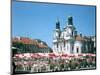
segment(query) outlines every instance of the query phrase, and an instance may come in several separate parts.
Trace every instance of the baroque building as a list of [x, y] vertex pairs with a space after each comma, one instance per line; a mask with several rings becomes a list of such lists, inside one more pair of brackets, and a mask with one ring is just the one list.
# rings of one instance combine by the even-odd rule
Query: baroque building
[[61, 53], [74, 54], [89, 53], [94, 53], [95, 52], [94, 48], [95, 50], [94, 46], [95, 40], [91, 40], [94, 39], [90, 36], [82, 36], [82, 34], [77, 34], [77, 31], [73, 23], [73, 17], [69, 16], [68, 19], [67, 24], [62, 31], [60, 28], [60, 22], [61, 21], [57, 20], [56, 25], [56, 27], [54, 31], [53, 40], [53, 52], [56, 53]]

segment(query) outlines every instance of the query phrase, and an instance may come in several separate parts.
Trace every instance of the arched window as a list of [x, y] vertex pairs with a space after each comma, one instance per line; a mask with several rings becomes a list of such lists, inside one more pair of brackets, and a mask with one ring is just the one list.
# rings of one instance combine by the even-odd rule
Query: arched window
[[79, 53], [79, 48], [77, 46], [76, 51], [77, 49], [77, 53]]

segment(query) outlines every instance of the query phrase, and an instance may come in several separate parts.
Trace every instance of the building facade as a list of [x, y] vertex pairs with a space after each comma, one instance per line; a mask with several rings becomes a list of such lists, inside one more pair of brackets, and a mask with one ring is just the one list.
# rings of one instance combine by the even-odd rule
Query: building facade
[[95, 41], [90, 42], [92, 41], [90, 39], [92, 38], [89, 36], [82, 36], [82, 34], [77, 34], [77, 31], [73, 23], [73, 19], [71, 16], [69, 17], [68, 18], [67, 24], [62, 31], [60, 28], [60, 22], [61, 21], [57, 20], [56, 25], [56, 29], [54, 30], [53, 41], [53, 52], [56, 53], [61, 53], [74, 54], [89, 53], [91, 53], [88, 51], [91, 51], [91, 47], [93, 47], [95, 46], [92, 46], [92, 42], [95, 43]]

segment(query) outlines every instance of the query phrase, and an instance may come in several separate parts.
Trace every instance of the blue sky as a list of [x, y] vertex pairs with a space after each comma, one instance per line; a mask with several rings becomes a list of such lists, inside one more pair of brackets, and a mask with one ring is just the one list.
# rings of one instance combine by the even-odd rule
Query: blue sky
[[72, 16], [73, 17], [73, 21], [74, 25], [75, 26], [77, 31], [79, 32], [77, 33], [82, 33], [82, 34], [87, 36], [94, 35], [95, 35], [95, 19], [96, 15], [95, 17], [96, 11], [95, 13], [96, 7], [94, 6], [84, 6], [76, 5], [60, 4], [53, 4], [41, 3], [25, 2], [19, 2], [13, 1], [12, 4], [12, 36], [19, 36], [28, 37], [34, 39], [40, 39], [46, 42], [47, 42], [47, 44], [51, 47], [52, 47], [53, 33], [54, 28], [55, 30], [55, 26], [57, 18], [58, 16], [61, 25], [61, 29], [67, 25], [67, 20], [68, 16]]

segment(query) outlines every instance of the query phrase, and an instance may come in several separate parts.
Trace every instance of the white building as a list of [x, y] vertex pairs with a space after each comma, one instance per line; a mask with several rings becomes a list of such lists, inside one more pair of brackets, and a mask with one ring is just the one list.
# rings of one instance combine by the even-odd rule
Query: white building
[[82, 34], [78, 35], [77, 36], [77, 32], [75, 26], [73, 24], [73, 18], [72, 17], [68, 17], [67, 26], [66, 24], [63, 30], [60, 29], [60, 24], [59, 19], [56, 23], [56, 29], [54, 30], [53, 43], [53, 52], [56, 53], [60, 53], [75, 54], [80, 54], [85, 51], [81, 51], [83, 50], [83, 40], [84, 40], [82, 36]]

